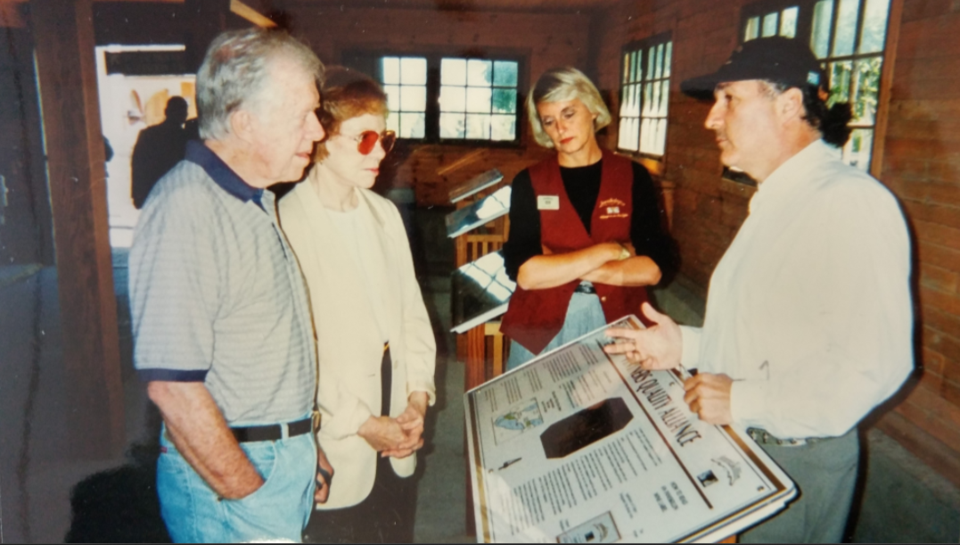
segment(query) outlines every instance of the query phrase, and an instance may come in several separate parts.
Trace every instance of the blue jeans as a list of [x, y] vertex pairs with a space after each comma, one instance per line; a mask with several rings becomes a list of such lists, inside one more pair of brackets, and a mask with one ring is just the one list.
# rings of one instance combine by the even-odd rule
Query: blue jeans
[[288, 540], [299, 543], [313, 507], [317, 455], [314, 439], [310, 433], [282, 440], [241, 443], [241, 447], [265, 481], [261, 488], [239, 500], [221, 499], [194, 470], [176, 449], [172, 442], [161, 433], [161, 451], [157, 468], [157, 490], [160, 500], [162, 517], [174, 542], [234, 542], [264, 540]]
[[[562, 328], [544, 349], [541, 354], [574, 340], [596, 329], [606, 325], [606, 320], [598, 295], [575, 292], [571, 298]], [[519, 366], [537, 356], [516, 341], [511, 340], [510, 352], [506, 367], [507, 372]]]

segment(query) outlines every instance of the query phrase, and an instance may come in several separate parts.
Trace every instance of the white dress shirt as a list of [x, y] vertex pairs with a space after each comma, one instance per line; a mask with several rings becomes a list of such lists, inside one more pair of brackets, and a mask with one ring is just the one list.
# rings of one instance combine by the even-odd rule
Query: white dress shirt
[[706, 372], [728, 374], [734, 381], [731, 393], [731, 413], [735, 424], [762, 428], [783, 439], [842, 435], [853, 427], [872, 409], [896, 391], [913, 368], [909, 236], [902, 213], [893, 195], [873, 178], [841, 162], [837, 150], [818, 140], [784, 163], [763, 182], [750, 202], [750, 213], [712, 275], [703, 328], [682, 327], [684, 366]]

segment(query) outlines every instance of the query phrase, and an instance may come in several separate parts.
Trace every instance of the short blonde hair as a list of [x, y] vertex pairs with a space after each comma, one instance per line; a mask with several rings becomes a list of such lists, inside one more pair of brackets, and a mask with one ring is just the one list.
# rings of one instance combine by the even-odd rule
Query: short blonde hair
[[594, 122], [594, 130], [598, 131], [611, 123], [611, 115], [595, 85], [578, 69], [571, 67], [557, 67], [549, 70], [540, 76], [526, 100], [526, 105], [528, 117], [534, 138], [539, 145], [549, 148], [554, 148], [553, 142], [543, 128], [536, 106], [540, 103], [566, 101], [578, 98], [596, 118]]

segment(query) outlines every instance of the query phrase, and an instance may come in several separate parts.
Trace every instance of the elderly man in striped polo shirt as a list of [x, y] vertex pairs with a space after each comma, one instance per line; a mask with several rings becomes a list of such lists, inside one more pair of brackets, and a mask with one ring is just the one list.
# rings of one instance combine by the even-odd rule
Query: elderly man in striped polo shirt
[[320, 99], [316, 85], [324, 67], [309, 48], [284, 33], [246, 30], [224, 33], [212, 43], [197, 76], [201, 142], [190, 141], [185, 158], [161, 179], [146, 201], [130, 255], [130, 288], [135, 341], [135, 365], [164, 419], [157, 482], [163, 517], [173, 539], [178, 542], [230, 542], [272, 539], [299, 541], [314, 501], [325, 501], [329, 488], [325, 480], [333, 471], [315, 444], [311, 421], [316, 385], [316, 353], [305, 287], [294, 256], [277, 224], [274, 199], [264, 188], [278, 182], [298, 180], [310, 161], [313, 145], [325, 135], [315, 114]]

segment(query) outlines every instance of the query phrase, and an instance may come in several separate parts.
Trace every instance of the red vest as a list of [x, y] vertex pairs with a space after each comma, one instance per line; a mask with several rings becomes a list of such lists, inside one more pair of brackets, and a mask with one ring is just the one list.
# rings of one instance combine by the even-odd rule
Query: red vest
[[[600, 189], [591, 222], [591, 235], [587, 232], [565, 191], [557, 158], [552, 157], [529, 168], [529, 173], [536, 196], [559, 196], [559, 210], [540, 210], [541, 230], [541, 244], [551, 249], [552, 253], [564, 253], [581, 249], [604, 242], [630, 242], [633, 175], [631, 161], [604, 150]], [[540, 353], [562, 328], [570, 300], [581, 280], [573, 280], [563, 285], [548, 289], [525, 290], [518, 285], [511, 298], [507, 312], [502, 321], [501, 331], [535, 354]], [[645, 287], [622, 287], [597, 283], [595, 287], [608, 323], [627, 314], [640, 315], [640, 305], [648, 299]]]

